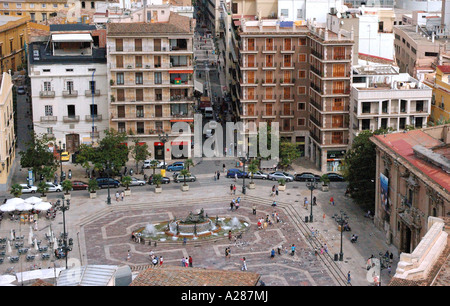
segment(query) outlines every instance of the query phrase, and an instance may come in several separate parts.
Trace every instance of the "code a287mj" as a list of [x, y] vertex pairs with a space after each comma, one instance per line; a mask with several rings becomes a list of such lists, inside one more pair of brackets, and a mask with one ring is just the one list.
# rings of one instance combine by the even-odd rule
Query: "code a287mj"
[[252, 301], [267, 302], [268, 300], [268, 292], [266, 291], [243, 290], [237, 290], [235, 291], [227, 291], [227, 293], [225, 297], [224, 296], [224, 300], [233, 301]]

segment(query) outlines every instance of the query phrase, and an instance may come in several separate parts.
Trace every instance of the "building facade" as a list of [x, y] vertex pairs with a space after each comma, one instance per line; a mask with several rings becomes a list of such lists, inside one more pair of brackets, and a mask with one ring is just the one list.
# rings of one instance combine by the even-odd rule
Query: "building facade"
[[450, 72], [450, 65], [441, 65], [436, 67], [435, 78], [431, 82], [427, 82], [433, 89], [433, 93], [431, 105], [431, 109], [430, 120], [435, 123], [444, 122], [450, 120], [450, 78], [449, 80]]
[[386, 241], [395, 245], [400, 252], [411, 253], [419, 243], [428, 230], [428, 217], [444, 217], [448, 215], [450, 207], [450, 166], [448, 159], [450, 152], [450, 124], [439, 126], [405, 132], [380, 135], [371, 137], [371, 141], [376, 145], [376, 187], [375, 210], [375, 225], [386, 233]]
[[[166, 10], [148, 8], [145, 22], [135, 23], [108, 23], [107, 28], [108, 70], [110, 105], [110, 127], [121, 132], [126, 132], [131, 142], [135, 138], [148, 144], [153, 158], [169, 160], [173, 158], [189, 157], [191, 153], [191, 137], [187, 132], [181, 139], [178, 131], [172, 131], [172, 126], [179, 122], [185, 122], [191, 125], [192, 132], [194, 117], [193, 106], [195, 102], [193, 95], [194, 87], [193, 44], [195, 24], [195, 20]], [[159, 135], [168, 135], [167, 145], [161, 141]]]
[[25, 45], [27, 41], [27, 23], [30, 19], [27, 17], [0, 16], [0, 73], [6, 72], [9, 70], [15, 71], [26, 61], [25, 54]]
[[13, 95], [13, 85], [10, 73], [3, 72], [0, 82], [0, 190], [5, 191], [8, 189], [10, 181], [12, 167], [15, 159], [15, 147], [16, 139], [14, 127]]
[[92, 31], [86, 31], [84, 26], [77, 32], [77, 25], [68, 25], [74, 31], [52, 31], [50, 37], [29, 44], [29, 74], [31, 81], [34, 131], [38, 134], [45, 134], [56, 142], [62, 141], [66, 146], [68, 152], [76, 152], [80, 144], [95, 144], [108, 128], [109, 120], [107, 71], [106, 62], [106, 49], [98, 45], [100, 38], [93, 35]]

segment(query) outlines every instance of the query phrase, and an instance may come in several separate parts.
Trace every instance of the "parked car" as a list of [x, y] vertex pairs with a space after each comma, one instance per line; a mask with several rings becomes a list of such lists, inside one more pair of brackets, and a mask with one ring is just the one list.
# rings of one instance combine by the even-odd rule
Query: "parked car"
[[330, 181], [334, 182], [345, 181], [345, 179], [342, 175], [335, 173], [327, 173], [327, 175], [330, 180]]
[[130, 186], [142, 186], [146, 184], [147, 183], [143, 180], [138, 179], [134, 177], [131, 177], [131, 181]]
[[248, 173], [242, 171], [238, 169], [233, 168], [235, 169], [229, 169], [227, 172], [226, 177], [229, 178], [235, 178], [236, 173], [237, 175], [237, 177], [240, 178], [244, 177], [248, 177]]
[[272, 180], [276, 180], [285, 179], [287, 183], [288, 182], [292, 182], [294, 179], [294, 177], [288, 173], [279, 171], [275, 171], [277, 172], [273, 172], [268, 175], [268, 179]]
[[[185, 178], [183, 175], [179, 175], [179, 174], [175, 177], [174, 178], [174, 182], [178, 183], [180, 182], [184, 182]], [[186, 177], [186, 182], [195, 182], [196, 180], [196, 179], [195, 175], [191, 174], [187, 176]]]
[[26, 184], [20, 184], [20, 185], [22, 188], [22, 193], [36, 193], [37, 191], [37, 187], [35, 186], [30, 186]]
[[[169, 184], [170, 182], [170, 178], [168, 177], [163, 177], [162, 180], [162, 182], [160, 183], [165, 184]], [[153, 180], [153, 176], [151, 175], [149, 178], [148, 183], [149, 185], [153, 185], [154, 184]]]
[[61, 161], [65, 162], [66, 161], [70, 161], [70, 153], [68, 152], [62, 152], [61, 155]]
[[172, 164], [168, 166], [167, 165], [167, 170], [170, 171], [180, 171], [184, 169], [184, 162], [176, 162]]
[[[149, 169], [151, 166], [151, 164], [152, 160], [145, 160], [143, 165], [145, 169]], [[162, 168], [164, 164], [164, 162], [162, 161], [157, 161], [157, 168]], [[167, 163], [166, 164], [167, 166]]]
[[84, 182], [80, 181], [73, 181], [72, 184], [73, 190], [87, 190], [88, 186], [88, 184]]
[[18, 86], [17, 90], [17, 94], [22, 95], [26, 93], [25, 88], [24, 86]]
[[304, 173], [296, 174], [294, 178], [296, 182], [297, 181], [305, 182], [308, 181], [312, 181], [315, 179], [318, 183], [320, 180], [320, 176], [309, 172], [302, 172]]
[[[260, 171], [255, 171], [257, 172], [253, 173], [253, 178], [256, 179], [268, 179], [268, 174], [266, 173], [264, 173]], [[248, 175], [251, 177], [251, 174]]]
[[48, 192], [61, 192], [62, 190], [62, 186], [58, 184], [55, 184], [51, 182], [46, 182], [46, 184], [48, 188]]
[[110, 187], [118, 188], [120, 186], [120, 182], [119, 181], [112, 178], [98, 178], [96, 179], [98, 184], [99, 188]]

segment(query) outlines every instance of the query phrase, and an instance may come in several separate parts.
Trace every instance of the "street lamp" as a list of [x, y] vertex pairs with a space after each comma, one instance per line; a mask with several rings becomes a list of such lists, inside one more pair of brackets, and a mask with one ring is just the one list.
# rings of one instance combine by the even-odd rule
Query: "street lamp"
[[318, 188], [318, 183], [316, 182], [316, 178], [314, 178], [313, 181], [310, 181], [306, 182], [306, 184], [307, 188], [311, 190], [311, 196], [310, 203], [311, 207], [310, 212], [310, 218], [309, 222], [313, 222], [313, 191]]
[[60, 168], [61, 166], [60, 173], [60, 183], [62, 183], [63, 172], [62, 163], [62, 152], [66, 151], [65, 150], [65, 145], [64, 143], [61, 147], [61, 143], [63, 142], [59, 141], [59, 148], [58, 152], [60, 156]]
[[243, 180], [242, 193], [245, 194], [246, 194], [245, 177], [245, 165], [247, 161], [248, 163], [249, 159], [249, 154], [248, 151], [245, 157], [241, 157], [239, 158], [242, 163], [243, 161]]
[[165, 136], [164, 134], [158, 134], [158, 136], [160, 140], [163, 144], [163, 169], [166, 169], [165, 156], [165, 143], [168, 142], [169, 138], [168, 134], [166, 132]]
[[[72, 237], [69, 240], [69, 244], [67, 240], [68, 235], [66, 232], [65, 211], [69, 210], [70, 208], [70, 200], [68, 200], [62, 199], [62, 206], [61, 205], [61, 200], [59, 199], [58, 198], [56, 205], [56, 209], [63, 212], [63, 244], [61, 248], [65, 256], [66, 268], [67, 270], [68, 268], [68, 252], [72, 251], [73, 241]], [[67, 205], [64, 204], [67, 202]]]
[[110, 177], [111, 167], [109, 161], [107, 161], [106, 165], [105, 163], [105, 168], [107, 175], [108, 180], [107, 189], [108, 190], [107, 203], [109, 205], [111, 204], [110, 187]]
[[348, 217], [345, 212], [341, 210], [340, 212], [340, 216], [339, 218], [336, 214], [335, 217], [336, 222], [340, 225], [341, 238], [340, 241], [340, 246], [339, 261], [343, 261], [343, 239], [344, 225], [347, 224], [348, 220]]

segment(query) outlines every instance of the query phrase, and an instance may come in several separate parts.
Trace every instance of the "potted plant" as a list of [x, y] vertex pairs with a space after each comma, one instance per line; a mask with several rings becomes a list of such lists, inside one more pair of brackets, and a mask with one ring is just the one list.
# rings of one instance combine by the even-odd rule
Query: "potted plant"
[[156, 186], [155, 189], [155, 193], [160, 193], [162, 192], [162, 188], [161, 185], [163, 176], [160, 174], [157, 174], [153, 175], [153, 182]]
[[11, 190], [10, 192], [13, 196], [18, 198], [19, 197], [22, 195], [22, 187], [21, 185], [16, 183], [11, 186]]
[[88, 183], [88, 189], [90, 196], [91, 199], [96, 198], [97, 194], [96, 190], [100, 189], [99, 188], [97, 181], [98, 180], [92, 179], [90, 179]]
[[150, 167], [153, 171], [153, 177], [155, 174], [155, 170], [157, 169], [158, 165], [159, 164], [157, 160], [152, 160], [150, 163]]
[[71, 197], [70, 193], [69, 193], [73, 188], [72, 182], [69, 180], [64, 180], [62, 183], [62, 188], [64, 192], [64, 198], [66, 199], [70, 199]]
[[184, 191], [188, 191], [189, 189], [189, 187], [186, 182], [186, 177], [190, 175], [190, 174], [189, 170], [185, 169], [184, 169], [180, 171], [180, 175], [182, 175], [184, 179], [184, 182], [182, 186], [181, 185], [181, 190]]
[[251, 174], [251, 180], [249, 184], [249, 189], [255, 189], [255, 184], [253, 180], [254, 173], [258, 171], [259, 170], [258, 166], [258, 162], [259, 163], [257, 159], [253, 159], [250, 163], [248, 169], [248, 170]]
[[278, 181], [279, 185], [278, 188], [280, 191], [284, 191], [286, 188], [286, 181], [285, 179], [281, 179], [279, 180]]
[[121, 182], [124, 187], [125, 187], [125, 192], [124, 190], [125, 196], [127, 196], [131, 195], [131, 191], [129, 187], [131, 183], [131, 179], [132, 180], [130, 176], [125, 176], [122, 178], [122, 182]]
[[330, 180], [327, 174], [325, 174], [321, 176], [320, 180], [322, 183], [322, 191], [324, 191], [325, 192], [329, 190], [329, 186]]
[[38, 185], [37, 191], [40, 193], [41, 193], [41, 199], [46, 202], [47, 201], [47, 197], [45, 193], [48, 191], [48, 187], [45, 181], [41, 181]]
[[185, 164], [185, 168], [189, 171], [190, 171], [190, 166], [194, 166], [193, 160], [191, 159], [186, 159], [185, 163], [183, 164]]

